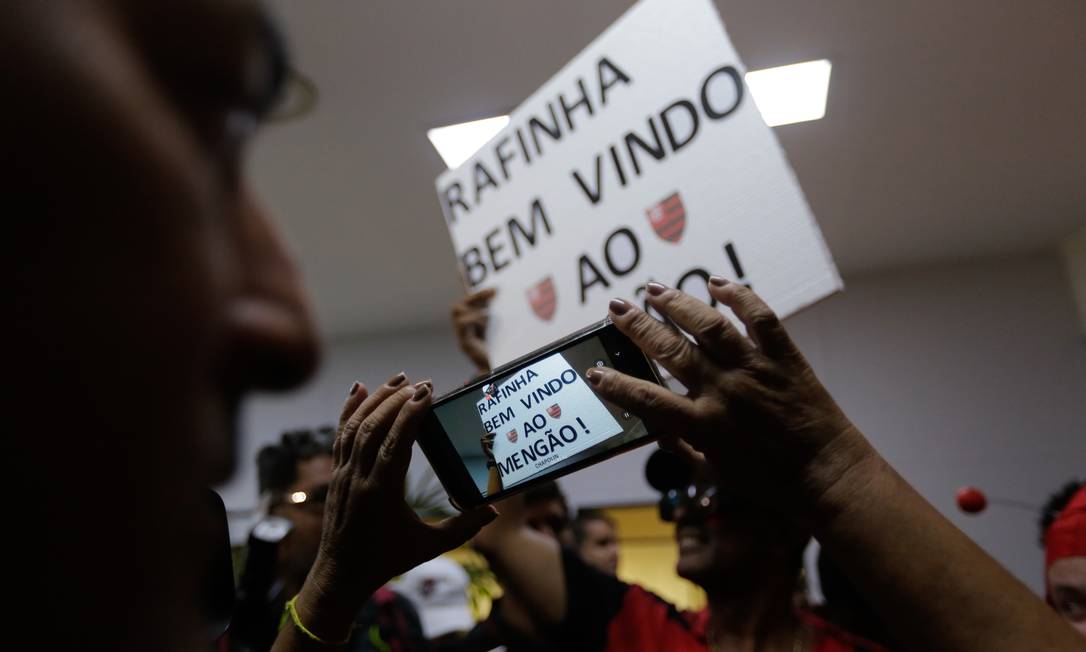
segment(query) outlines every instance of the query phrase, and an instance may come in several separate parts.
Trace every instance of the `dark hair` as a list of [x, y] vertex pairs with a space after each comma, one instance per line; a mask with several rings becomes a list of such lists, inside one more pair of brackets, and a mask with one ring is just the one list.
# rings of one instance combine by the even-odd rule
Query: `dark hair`
[[583, 543], [587, 536], [585, 527], [588, 522], [593, 521], [602, 521], [614, 528], [615, 524], [614, 520], [602, 511], [597, 509], [585, 508], [578, 510], [577, 514], [572, 524], [572, 528], [575, 540], [579, 544]]
[[320, 455], [331, 455], [335, 431], [330, 427], [322, 427], [314, 430], [304, 429], [289, 431], [282, 434], [279, 443], [265, 446], [257, 453], [258, 485], [260, 493], [285, 491], [297, 478], [297, 465], [299, 461], [307, 460]]
[[1072, 480], [1055, 493], [1051, 495], [1043, 507], [1041, 512], [1041, 516], [1039, 521], [1040, 529], [1040, 543], [1043, 548], [1045, 545], [1045, 537], [1048, 530], [1052, 524], [1067, 505], [1076, 492], [1086, 483], [1078, 480]]
[[548, 481], [525, 491], [524, 494], [524, 504], [528, 506], [544, 502], [556, 501], [560, 502], [567, 516], [569, 512], [568, 504], [562, 491], [554, 481]]

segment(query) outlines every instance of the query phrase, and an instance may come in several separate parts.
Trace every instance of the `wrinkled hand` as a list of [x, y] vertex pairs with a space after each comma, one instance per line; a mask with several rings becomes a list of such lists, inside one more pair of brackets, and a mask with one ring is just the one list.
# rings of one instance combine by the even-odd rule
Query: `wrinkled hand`
[[496, 292], [495, 288], [489, 288], [465, 296], [453, 305], [451, 311], [451, 320], [460, 349], [471, 361], [480, 373], [488, 373], [491, 367], [485, 340], [489, 316], [488, 307]]
[[752, 499], [781, 501], [820, 492], [869, 448], [820, 382], [774, 313], [751, 289], [715, 276], [708, 286], [711, 296], [731, 309], [747, 328], [746, 337], [716, 309], [684, 293], [653, 283], [647, 287], [648, 302], [653, 308], [694, 338], [695, 342], [628, 303], [617, 299], [610, 304], [610, 315], [616, 326], [688, 389], [686, 397], [647, 381], [633, 378], [607, 368], [591, 368], [587, 375], [600, 395], [640, 416], [652, 432], [664, 434], [663, 445], [678, 448], [705, 458], [728, 487], [748, 493]]
[[368, 596], [390, 579], [431, 558], [465, 543], [496, 515], [492, 508], [484, 507], [452, 517], [433, 525], [422, 522], [404, 500], [405, 480], [413, 443], [431, 403], [432, 389], [428, 382], [411, 386], [404, 374], [399, 374], [371, 394], [357, 383], [344, 405], [333, 450], [333, 475], [326, 504], [320, 551], [299, 598], [298, 612], [329, 631], [329, 640], [338, 640], [349, 625]]

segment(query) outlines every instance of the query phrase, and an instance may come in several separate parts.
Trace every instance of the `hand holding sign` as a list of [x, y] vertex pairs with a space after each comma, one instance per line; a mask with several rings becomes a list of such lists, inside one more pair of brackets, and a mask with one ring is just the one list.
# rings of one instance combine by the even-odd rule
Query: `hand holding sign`
[[839, 290], [842, 284], [811, 212], [777, 142], [754, 105], [743, 81], [743, 68], [711, 0], [641, 0], [511, 114], [509, 124], [464, 164], [439, 176], [436, 187], [466, 286], [474, 290], [489, 285], [500, 289], [490, 305], [488, 350], [490, 362], [500, 365], [594, 321], [601, 302], [614, 295], [641, 303], [646, 282], [657, 279], [711, 301], [702, 289], [711, 269], [733, 268], [732, 280], [752, 285], [783, 316]]
[[494, 458], [494, 450], [495, 432], [484, 432], [481, 436], [480, 441], [480, 445], [487, 462], [487, 467], [492, 468], [496, 466]]
[[495, 288], [487, 288], [467, 295], [453, 305], [451, 311], [451, 320], [460, 350], [472, 361], [478, 373], [488, 373], [491, 368], [486, 345], [486, 333], [489, 322], [489, 304], [497, 292]]
[[741, 490], [754, 500], [773, 499], [775, 508], [794, 504], [806, 495], [797, 492], [823, 489], [850, 467], [875, 454], [819, 381], [773, 312], [749, 289], [715, 276], [707, 286], [711, 296], [734, 311], [748, 329], [749, 337], [743, 336], [724, 316], [708, 305], [681, 292], [651, 283], [647, 289], [649, 305], [692, 336], [696, 343], [623, 300], [611, 302], [611, 316], [616, 326], [690, 390], [686, 397], [606, 368], [590, 368], [586, 374], [601, 396], [636, 413], [656, 432], [678, 435], [706, 457], [729, 490]]

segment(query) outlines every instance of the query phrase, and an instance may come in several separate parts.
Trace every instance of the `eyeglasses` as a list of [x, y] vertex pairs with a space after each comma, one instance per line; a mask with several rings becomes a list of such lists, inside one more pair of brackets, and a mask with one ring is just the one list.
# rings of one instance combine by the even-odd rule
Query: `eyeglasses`
[[326, 501], [329, 489], [329, 485], [325, 484], [314, 488], [309, 491], [297, 491], [287, 494], [284, 501], [285, 503], [300, 506], [310, 505], [317, 506], [322, 506]]
[[695, 485], [691, 484], [684, 488], [669, 489], [661, 498], [658, 505], [660, 519], [666, 522], [674, 522], [676, 518], [676, 510], [681, 507], [689, 512], [702, 512], [706, 515], [716, 514], [719, 504], [717, 496], [717, 488], [711, 485], [700, 489]]

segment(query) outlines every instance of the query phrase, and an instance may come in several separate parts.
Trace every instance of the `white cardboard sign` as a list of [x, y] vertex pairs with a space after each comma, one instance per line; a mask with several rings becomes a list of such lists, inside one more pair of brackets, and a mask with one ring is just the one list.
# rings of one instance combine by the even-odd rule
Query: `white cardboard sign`
[[485, 431], [495, 433], [493, 451], [504, 489], [508, 488], [529, 477], [561, 462], [605, 439], [622, 432], [623, 428], [559, 352], [536, 363], [501, 383], [486, 388], [487, 394], [475, 404]]
[[512, 113], [509, 125], [464, 164], [440, 175], [435, 184], [467, 287], [497, 287], [488, 335], [492, 364], [501, 364], [602, 318], [609, 298], [622, 297], [642, 305], [645, 284], [652, 279], [709, 300], [704, 284], [709, 274], [720, 274], [750, 285], [783, 317], [842, 288], [842, 283], [813, 216], [771, 130], [765, 125], [742, 79], [745, 71], [710, 0], [641, 0]]

